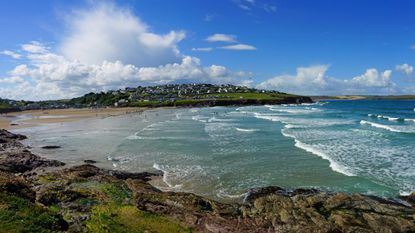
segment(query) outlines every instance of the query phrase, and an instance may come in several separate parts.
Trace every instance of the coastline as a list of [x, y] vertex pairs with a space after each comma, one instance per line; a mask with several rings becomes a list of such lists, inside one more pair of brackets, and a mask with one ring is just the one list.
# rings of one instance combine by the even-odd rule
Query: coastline
[[[177, 102], [161, 102], [159, 103], [145, 102], [138, 104], [131, 104], [125, 107], [76, 108], [44, 109], [17, 111], [14, 110], [2, 112], [0, 110], [0, 129], [15, 129], [25, 127], [30, 127], [42, 124], [67, 122], [96, 117], [97, 118], [101, 118], [143, 111], [148, 109], [163, 108], [178, 108], [201, 107], [230, 106], [266, 105], [267, 104], [290, 104], [311, 103], [313, 102], [311, 98], [302, 96], [287, 96], [289, 97], [270, 99], [255, 99], [251, 98], [245, 99], [200, 99]], [[22, 116], [26, 117], [22, 119], [15, 119]]]
[[[285, 190], [279, 187], [263, 187], [249, 190], [242, 204], [234, 203], [222, 203], [189, 193], [171, 192], [162, 192], [150, 184], [151, 177], [163, 175], [159, 173], [132, 173], [102, 169], [92, 165], [93, 161], [88, 161], [83, 165], [67, 168], [59, 161], [45, 159], [34, 154], [19, 141], [24, 140], [25, 136], [11, 133], [5, 130], [0, 130], [0, 189], [1, 199], [0, 211], [6, 212], [12, 201], [7, 195], [11, 195], [35, 209], [57, 221], [49, 225], [51, 231], [65, 231], [74, 232], [83, 231], [96, 232], [102, 230], [140, 232], [137, 228], [162, 232], [295, 232], [410, 232], [415, 230], [415, 194], [393, 200], [359, 194], [327, 193], [312, 189]], [[34, 223], [22, 217], [18, 223]], [[18, 217], [21, 210], [17, 208]], [[28, 224], [24, 227], [34, 227]]]

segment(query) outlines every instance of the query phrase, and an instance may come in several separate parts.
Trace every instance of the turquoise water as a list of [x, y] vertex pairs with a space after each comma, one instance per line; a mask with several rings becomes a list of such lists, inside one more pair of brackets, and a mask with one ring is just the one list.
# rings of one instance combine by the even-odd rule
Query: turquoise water
[[[160, 188], [166, 190], [193, 192], [205, 196], [221, 199], [241, 198], [249, 188], [273, 185], [281, 186], [286, 188], [311, 187], [331, 191], [359, 192], [384, 196], [393, 196], [415, 191], [415, 101], [360, 101], [326, 101], [313, 104], [297, 105], [232, 107], [197, 108], [187, 109], [166, 109], [147, 111], [142, 114], [133, 114], [96, 120], [90, 120], [17, 130], [30, 136], [27, 142], [38, 152], [50, 158], [58, 159], [71, 164], [76, 164], [85, 159], [97, 160], [99, 166], [138, 172], [158, 169], [164, 171], [163, 182], [158, 183]], [[63, 149], [47, 151], [42, 150], [38, 147], [47, 144], [61, 145]]]

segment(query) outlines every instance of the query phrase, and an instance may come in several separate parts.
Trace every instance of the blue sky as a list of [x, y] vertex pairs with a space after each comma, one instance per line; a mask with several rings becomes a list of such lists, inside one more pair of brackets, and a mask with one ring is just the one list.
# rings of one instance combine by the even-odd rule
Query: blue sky
[[93, 1], [30, 1], [16, 0], [0, 2], [0, 52], [0, 98], [51, 99], [77, 96], [86, 92], [114, 89], [129, 86], [187, 82], [233, 83], [267, 89], [274, 89], [308, 95], [343, 94], [415, 94], [415, 76], [413, 69], [415, 58], [415, 1], [380, 1], [362, 0], [358, 1], [252, 0], [227, 0], [219, 1], [201, 0]]

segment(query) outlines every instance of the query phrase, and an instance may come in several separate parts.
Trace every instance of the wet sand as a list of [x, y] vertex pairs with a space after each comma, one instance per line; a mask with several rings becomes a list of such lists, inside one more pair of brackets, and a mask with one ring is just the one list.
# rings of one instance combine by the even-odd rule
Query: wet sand
[[13, 129], [29, 127], [46, 124], [53, 123], [71, 122], [74, 121], [91, 118], [102, 118], [121, 115], [126, 114], [137, 112], [142, 112], [148, 108], [109, 108], [89, 109], [83, 108], [85, 109], [62, 109], [40, 110], [32, 110], [12, 113], [4, 114], [0, 115], [0, 129]]

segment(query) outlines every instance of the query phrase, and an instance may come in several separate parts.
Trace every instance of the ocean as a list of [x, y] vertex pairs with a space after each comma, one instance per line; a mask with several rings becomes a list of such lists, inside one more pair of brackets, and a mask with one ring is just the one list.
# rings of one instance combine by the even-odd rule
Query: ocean
[[[80, 164], [85, 159], [97, 160], [97, 166], [134, 172], [162, 170], [164, 174], [162, 181], [155, 184], [162, 190], [193, 192], [200, 195], [223, 200], [241, 199], [250, 188], [274, 185], [290, 189], [299, 188], [315, 188], [327, 191], [355, 192], [390, 197], [415, 191], [415, 101], [355, 100], [339, 100], [337, 101], [323, 101], [311, 104], [233, 107], [190, 108], [174, 109], [158, 109], [137, 113], [101, 119], [91, 119], [69, 123], [63, 123], [13, 130], [30, 136], [24, 143], [32, 146], [33, 150], [46, 157], [60, 160], [69, 164]], [[60, 145], [62, 149], [52, 150], [44, 150], [39, 147], [44, 145]]]

